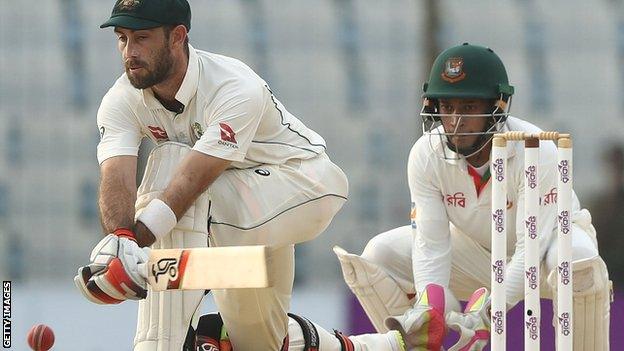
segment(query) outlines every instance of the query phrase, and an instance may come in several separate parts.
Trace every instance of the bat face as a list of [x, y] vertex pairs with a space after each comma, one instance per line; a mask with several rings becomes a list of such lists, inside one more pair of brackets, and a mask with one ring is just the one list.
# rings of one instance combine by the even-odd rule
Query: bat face
[[176, 290], [245, 288], [262, 288], [270, 286], [267, 263], [268, 252], [266, 246], [234, 246], [230, 247], [195, 248], [187, 249], [154, 249], [150, 251], [150, 258], [148, 264], [148, 282], [154, 291]]

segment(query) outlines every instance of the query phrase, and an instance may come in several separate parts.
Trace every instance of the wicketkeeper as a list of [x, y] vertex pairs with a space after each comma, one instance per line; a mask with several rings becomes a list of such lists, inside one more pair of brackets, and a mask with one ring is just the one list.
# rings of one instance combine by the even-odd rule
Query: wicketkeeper
[[[439, 350], [448, 327], [458, 330], [462, 336], [452, 350], [481, 350], [488, 342], [490, 326], [487, 291], [479, 288], [490, 286], [491, 262], [491, 204], [490, 157], [493, 135], [498, 132], [511, 131], [540, 132], [539, 128], [528, 122], [508, 115], [514, 90], [501, 60], [491, 49], [466, 43], [443, 51], [435, 60], [428, 80], [424, 85], [422, 117], [424, 135], [417, 140], [410, 152], [407, 170], [412, 205], [411, 224], [379, 234], [369, 241], [361, 256], [337, 250], [346, 282], [357, 297], [377, 330], [397, 329], [402, 332], [410, 348]], [[573, 330], [575, 350], [609, 350], [609, 317], [611, 289], [607, 268], [597, 249], [596, 234], [589, 211], [581, 208], [577, 196], [573, 195], [571, 232], [573, 261], [572, 267], [574, 296]], [[508, 261], [505, 273], [508, 308], [512, 307], [524, 298], [524, 151], [522, 143], [508, 143], [507, 229], [509, 234], [507, 245]], [[542, 141], [538, 170], [540, 198], [538, 234], [544, 297], [556, 299], [557, 241], [557, 148], [551, 141]], [[457, 299], [471, 301], [464, 313], [458, 311]]]

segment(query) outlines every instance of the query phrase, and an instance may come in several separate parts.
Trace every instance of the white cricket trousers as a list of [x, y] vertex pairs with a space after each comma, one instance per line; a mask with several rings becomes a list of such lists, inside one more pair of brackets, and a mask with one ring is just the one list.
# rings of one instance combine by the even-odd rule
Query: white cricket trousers
[[272, 351], [279, 350], [287, 333], [289, 309], [294, 278], [294, 244], [313, 239], [326, 229], [334, 216], [345, 203], [348, 193], [347, 178], [340, 168], [331, 162], [325, 153], [307, 160], [292, 160], [282, 165], [263, 165], [249, 169], [233, 169], [225, 171], [210, 187], [210, 215], [209, 240], [211, 246], [268, 245], [270, 249], [270, 271], [273, 287], [261, 289], [224, 289], [212, 291], [218, 309], [223, 319], [234, 349], [238, 351]]
[[[455, 227], [451, 225], [451, 272], [449, 286], [455, 297], [466, 302], [475, 290], [481, 287], [490, 288], [491, 256], [489, 251]], [[418, 269], [412, 266], [412, 250], [413, 234], [411, 226], [402, 226], [377, 235], [371, 239], [362, 253], [362, 257], [381, 267], [396, 281], [403, 291], [409, 294], [417, 293], [413, 279], [413, 269]], [[573, 224], [572, 229], [573, 253], [573, 261], [593, 257], [598, 252], [592, 235], [578, 225]], [[557, 256], [557, 241], [555, 238], [551, 244], [542, 263], [541, 278], [541, 296], [545, 298], [552, 298], [552, 294], [546, 280], [549, 272], [556, 266]]]

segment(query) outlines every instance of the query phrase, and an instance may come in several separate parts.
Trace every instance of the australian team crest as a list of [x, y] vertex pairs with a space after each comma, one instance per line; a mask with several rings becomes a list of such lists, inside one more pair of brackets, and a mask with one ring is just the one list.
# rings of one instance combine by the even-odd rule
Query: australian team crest
[[198, 140], [202, 137], [203, 133], [203, 130], [201, 126], [198, 122], [194, 122], [192, 126], [192, 128], [194, 135]]
[[120, 0], [117, 6], [119, 10], [132, 10], [136, 8], [140, 3], [140, 0]]
[[463, 62], [464, 64], [463, 58], [459, 57], [452, 57], [446, 61], [444, 66], [444, 70], [441, 75], [442, 79], [451, 83], [455, 83], [464, 79], [466, 75], [463, 69]]

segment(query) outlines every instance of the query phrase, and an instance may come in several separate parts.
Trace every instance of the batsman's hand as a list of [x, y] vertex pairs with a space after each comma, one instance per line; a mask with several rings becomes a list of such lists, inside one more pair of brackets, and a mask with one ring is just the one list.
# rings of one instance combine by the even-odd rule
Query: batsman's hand
[[386, 326], [390, 329], [399, 331], [407, 345], [409, 350], [426, 351], [424, 350], [438, 351], [442, 349], [443, 342], [448, 330], [445, 320], [445, 315], [451, 311], [455, 310], [459, 310], [459, 303], [453, 296], [448, 289], [436, 284], [429, 284], [425, 288], [419, 295], [417, 302], [414, 307], [406, 311], [403, 315], [399, 316], [388, 317], [385, 321]]
[[113, 233], [106, 236], [96, 245], [92, 251], [90, 258], [91, 263], [78, 269], [78, 273], [74, 278], [75, 284], [83, 295], [92, 302], [99, 304], [118, 304], [128, 299], [135, 300], [145, 299], [147, 292], [146, 287], [147, 271], [146, 264], [149, 257], [149, 249], [138, 246], [133, 232], [127, 229], [118, 229]]
[[473, 293], [463, 313], [452, 312], [448, 314], [446, 320], [449, 327], [459, 333], [460, 337], [457, 343], [452, 346], [448, 351], [479, 351], [483, 350], [489, 341], [490, 335], [490, 319], [489, 315], [490, 305], [490, 296], [487, 288], [480, 288]]

